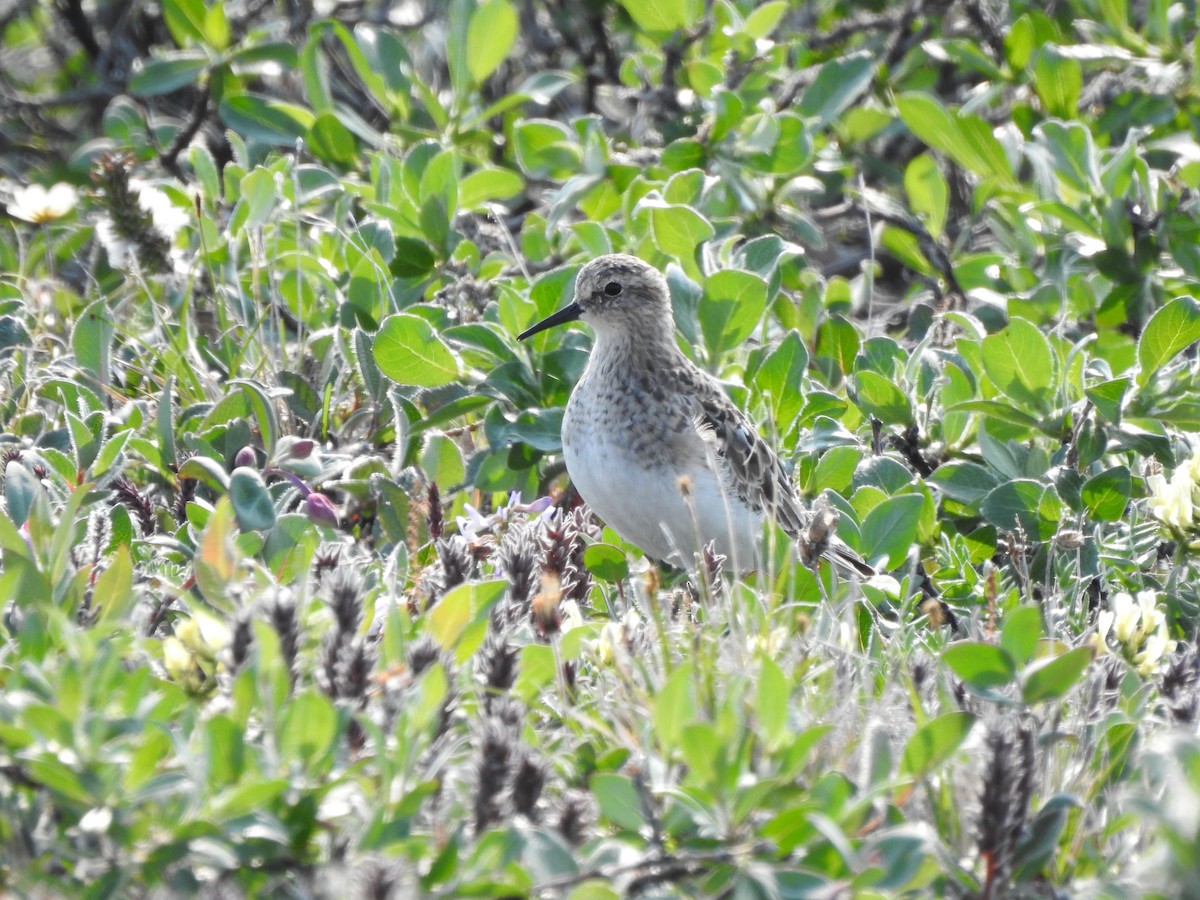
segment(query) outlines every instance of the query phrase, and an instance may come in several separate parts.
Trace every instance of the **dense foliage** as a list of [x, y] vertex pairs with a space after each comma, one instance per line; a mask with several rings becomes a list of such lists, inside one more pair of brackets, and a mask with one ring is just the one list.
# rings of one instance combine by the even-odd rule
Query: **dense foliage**
[[[411, 0], [405, 3], [66, 0], [9, 4], [0, 52], [0, 234], [0, 893], [22, 896], [741, 896], [1195, 896], [1200, 856], [1200, 601], [1195, 547], [1200, 546], [1200, 255], [1197, 15], [1193, 4], [1112, 0], [915, 0], [902, 4], [806, 0]], [[638, 254], [667, 272], [682, 345], [771, 436], [805, 496], [837, 507], [839, 535], [887, 574], [858, 585], [804, 566], [779, 532], [766, 533], [764, 565], [743, 576], [706, 553], [688, 573], [657, 569], [590, 516], [570, 491], [558, 451], [563, 405], [587, 358], [587, 328], [514, 338], [565, 301], [580, 263], [611, 250]]]

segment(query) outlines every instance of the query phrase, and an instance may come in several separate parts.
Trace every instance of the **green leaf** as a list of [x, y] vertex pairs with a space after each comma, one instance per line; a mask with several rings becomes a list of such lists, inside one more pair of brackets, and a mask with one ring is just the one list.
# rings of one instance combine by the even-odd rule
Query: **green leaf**
[[1017, 881], [1022, 882], [1035, 878], [1060, 851], [1060, 837], [1070, 818], [1072, 811], [1081, 809], [1084, 805], [1074, 796], [1059, 794], [1050, 798], [1027, 825], [1023, 832], [1014, 854], [1013, 860]]
[[1130, 386], [1130, 378], [1124, 377], [1099, 383], [1085, 389], [1086, 395], [1106, 421], [1113, 424], [1120, 424], [1123, 400]]
[[755, 39], [761, 39], [766, 37], [775, 29], [788, 7], [786, 0], [774, 0], [759, 5], [747, 16], [742, 31]]
[[323, 112], [317, 116], [309, 130], [307, 138], [309, 146], [320, 159], [339, 165], [350, 166], [360, 157], [357, 139], [342, 123], [338, 116], [332, 112]]
[[19, 527], [25, 524], [37, 497], [44, 493], [40, 482], [18, 460], [10, 460], [5, 467], [5, 479], [4, 488], [8, 514], [14, 524]]
[[945, 411], [949, 414], [979, 413], [1002, 422], [1006, 422], [1027, 429], [1037, 429], [1039, 425], [1039, 418], [1018, 409], [1009, 400], [968, 400], [950, 405]]
[[519, 173], [510, 170], [491, 167], [484, 167], [470, 173], [459, 183], [459, 205], [463, 210], [472, 211], [480, 209], [491, 201], [510, 198], [519, 194], [526, 183]]
[[[814, 361], [819, 365], [823, 363], [831, 364], [835, 370], [830, 375], [843, 376], [850, 371], [860, 346], [860, 337], [858, 331], [853, 324], [840, 315], [836, 314], [828, 317], [821, 324], [818, 330]], [[837, 378], [832, 378], [829, 383], [836, 384]]]
[[155, 418], [155, 429], [162, 466], [174, 467], [176, 460], [174, 428], [174, 422], [172, 418], [173, 406], [174, 374], [166, 376], [162, 390], [157, 398]]
[[247, 173], [240, 181], [239, 189], [241, 198], [239, 202], [245, 206], [240, 218], [243, 226], [252, 229], [260, 228], [272, 219], [277, 200], [274, 174], [269, 170], [260, 166]]
[[764, 655], [761, 659], [761, 666], [755, 696], [755, 713], [763, 736], [769, 750], [777, 748], [787, 739], [791, 691], [787, 679], [779, 665], [772, 659]]
[[227, 492], [229, 485], [229, 476], [217, 462], [208, 457], [200, 456], [191, 456], [180, 466], [177, 474], [179, 478], [189, 478], [202, 481], [210, 487], [222, 493]]
[[298, 513], [289, 513], [278, 517], [274, 526], [267, 532], [260, 556], [270, 569], [277, 582], [284, 585], [293, 583], [307, 573], [309, 564], [320, 542], [320, 534], [306, 516]]
[[968, 735], [976, 720], [975, 716], [966, 712], [953, 712], [941, 716], [929, 722], [917, 730], [906, 744], [902, 759], [902, 769], [906, 774], [919, 778], [923, 777], [950, 757], [961, 745]]
[[926, 482], [935, 486], [946, 496], [958, 502], [971, 506], [975, 506], [998, 485], [998, 479], [990, 470], [976, 463], [958, 460], [952, 460], [940, 466], [930, 475], [925, 478]]
[[1016, 665], [1011, 655], [1001, 647], [985, 642], [961, 641], [949, 645], [942, 654], [942, 660], [959, 678], [977, 690], [986, 690], [1011, 683], [1016, 675]]
[[686, 663], [677, 667], [653, 699], [653, 721], [656, 734], [665, 750], [677, 749], [683, 733], [684, 726], [693, 720], [695, 712], [692, 684], [693, 674], [691, 665]]
[[102, 384], [108, 384], [111, 365], [111, 349], [115, 331], [107, 300], [98, 300], [87, 307], [79, 317], [72, 330], [71, 341], [78, 367], [91, 375]]
[[[697, 245], [715, 235], [715, 230], [711, 223], [690, 206], [667, 203], [655, 197], [647, 197], [641, 201], [635, 211], [635, 215], [642, 210], [648, 210], [651, 234], [658, 249], [678, 261], [689, 275], [695, 277], [700, 274], [695, 258]], [[724, 274], [719, 272], [714, 277]]]
[[949, 112], [934, 96], [913, 92], [901, 95], [897, 100], [897, 106], [901, 119], [918, 138], [932, 148], [945, 154], [961, 166], [984, 178], [994, 178], [1007, 187], [1018, 187], [1018, 182], [1003, 147], [994, 135], [990, 124], [976, 116]]
[[143, 61], [129, 80], [129, 91], [136, 96], [155, 96], [169, 93], [183, 86], [196, 83], [211, 61], [204, 51], [175, 51], [159, 57]]
[[519, 166], [525, 174], [535, 178], [569, 178], [578, 173], [582, 163], [582, 154], [575, 141], [573, 132], [565, 125], [551, 120], [531, 119], [520, 122], [514, 127], [513, 138], [516, 157]]
[[999, 390], [1026, 410], [1043, 410], [1049, 408], [1055, 375], [1055, 359], [1050, 346], [1041, 329], [1025, 319], [1014, 318], [1004, 329], [985, 338], [982, 343], [982, 361], [985, 372]]
[[884, 568], [890, 570], [900, 566], [906, 559], [915, 542], [924, 498], [917, 494], [903, 494], [886, 499], [878, 504], [866, 515], [861, 529], [860, 550], [865, 558], [872, 563], [885, 559]]
[[870, 87], [874, 79], [877, 64], [875, 55], [865, 50], [824, 63], [811, 83], [805, 90], [797, 106], [797, 110], [802, 117], [815, 120], [813, 130], [823, 130], [845, 110], [856, 102]]
[[1170, 301], [1157, 311], [1147, 323], [1138, 343], [1137, 353], [1139, 368], [1137, 380], [1138, 386], [1145, 386], [1168, 361], [1200, 338], [1200, 302], [1189, 296], [1181, 296]]
[[925, 217], [930, 234], [936, 237], [940, 236], [946, 223], [949, 198], [949, 187], [936, 162], [930, 154], [921, 154], [913, 159], [906, 168], [904, 176], [904, 186], [913, 210]]
[[496, 580], [460, 584], [445, 594], [427, 615], [427, 628], [431, 636], [445, 649], [453, 649], [466, 632], [469, 625], [474, 622], [485, 622], [491, 606], [500, 599], [508, 585], [508, 581]]
[[1023, 675], [1022, 684], [1022, 699], [1028, 704], [1061, 698], [1074, 686], [1088, 666], [1094, 656], [1094, 649], [1090, 646], [1081, 646], [1060, 655], [1037, 661], [1028, 668]]
[[182, 47], [194, 42], [203, 43], [205, 39], [205, 7], [204, 0], [162, 0], [162, 14], [168, 29], [177, 44]]
[[1018, 666], [1023, 666], [1031, 659], [1043, 634], [1041, 610], [1033, 606], [1019, 606], [1005, 616], [1001, 632], [1000, 645], [1012, 658]]
[[[1066, 122], [1049, 120], [1039, 124], [1034, 131], [1035, 135], [1050, 153], [1054, 164], [1054, 172], [1065, 190], [1072, 190], [1089, 195], [1101, 190], [1100, 164], [1092, 132], [1084, 125], [1076, 121]], [[1085, 219], [1074, 221], [1075, 210], [1061, 207], [1053, 210], [1066, 222], [1074, 224], [1085, 234], [1091, 233], [1093, 222]]]
[[453, 589], [440, 599], [427, 616], [427, 627], [430, 634], [444, 650], [452, 649], [462, 635], [472, 618], [470, 584], [464, 584]]
[[399, 278], [418, 278], [428, 275], [436, 266], [436, 256], [425, 242], [414, 238], [400, 237], [396, 239], [396, 250], [389, 267], [392, 274]]
[[697, 4], [692, 0], [618, 0], [637, 26], [643, 31], [661, 33], [689, 27], [697, 17]]
[[803, 405], [804, 399], [801, 389], [808, 362], [808, 353], [798, 332], [792, 329], [765, 358], [754, 374], [753, 385], [761, 396], [768, 397], [774, 425], [782, 432], [796, 419]]
[[1036, 35], [1035, 28], [1029, 14], [1025, 13], [1018, 18], [1012, 24], [1005, 39], [1005, 51], [1012, 68], [1017, 71], [1023, 70], [1031, 57], [1036, 45]]
[[1038, 49], [1034, 62], [1034, 87], [1049, 115], [1065, 119], [1075, 119], [1078, 114], [1078, 103], [1083, 84], [1082, 70], [1079, 62], [1062, 54], [1057, 47], [1047, 44]]
[[311, 111], [295, 105], [277, 101], [264, 95], [247, 92], [227, 95], [218, 106], [219, 114], [226, 125], [248, 138], [267, 144], [294, 147], [296, 139], [306, 137], [315, 119]]
[[[211, 604], [221, 610], [229, 610], [231, 606], [227, 588], [236, 573], [239, 557], [233, 540], [234, 512], [228, 497], [221, 497], [199, 536], [194, 563], [196, 583], [203, 597]], [[181, 477], [187, 463], [180, 470]], [[194, 456], [188, 463], [199, 458]]]
[[1046, 540], [1053, 536], [1065, 511], [1065, 506], [1053, 487], [1030, 479], [1018, 479], [1001, 484], [987, 495], [979, 509], [989, 523], [1001, 530], [1015, 530], [1019, 528], [1029, 537], [1036, 540]]
[[619, 582], [628, 577], [629, 571], [628, 561], [624, 552], [619, 548], [608, 544], [596, 543], [587, 546], [584, 550], [583, 559], [585, 567], [597, 578], [603, 581], [614, 583]]
[[229, 477], [229, 496], [237, 517], [239, 527], [245, 531], [270, 529], [276, 523], [276, 512], [269, 492], [261, 476], [256, 470], [246, 467], [236, 467]]
[[122, 620], [134, 601], [133, 586], [133, 568], [128, 546], [120, 545], [108, 566], [96, 581], [93, 599], [93, 605], [99, 609], [99, 623]]
[[225, 0], [216, 0], [206, 7], [203, 28], [205, 38], [209, 46], [217, 50], [225, 50], [228, 46], [230, 39], [230, 29], [225, 10]]
[[520, 649], [518, 673], [512, 688], [513, 695], [531, 704], [542, 694], [545, 687], [553, 682], [556, 676], [557, 666], [554, 649], [548, 645], [527, 644]]
[[912, 409], [908, 397], [894, 382], [873, 371], [863, 369], [854, 376], [856, 384], [856, 402], [865, 413], [878, 419], [885, 425], [910, 425], [913, 421]]
[[1117, 521], [1122, 519], [1132, 491], [1132, 477], [1129, 469], [1123, 465], [1098, 474], [1088, 479], [1083, 485], [1081, 491], [1082, 499], [1094, 518], [1099, 521]]
[[422, 387], [437, 387], [454, 382], [459, 376], [458, 360], [425, 319], [410, 313], [398, 313], [385, 319], [375, 337], [373, 344], [374, 359], [383, 373], [397, 383]]
[[715, 359], [741, 345], [756, 329], [766, 309], [767, 293], [765, 282], [756, 275], [736, 270], [723, 270], [709, 277], [704, 284], [704, 295], [697, 311], [709, 359]]
[[636, 788], [628, 776], [613, 773], [601, 772], [592, 775], [589, 784], [602, 815], [614, 824], [623, 829], [638, 832], [646, 825], [641, 801]]
[[247, 404], [254, 415], [266, 454], [271, 459], [275, 454], [280, 432], [279, 418], [275, 403], [261, 382], [250, 379], [231, 379], [228, 383], [231, 387], [240, 387]]
[[310, 773], [314, 765], [322, 760], [330, 753], [337, 735], [337, 712], [329, 699], [314, 690], [309, 689], [298, 693], [287, 702], [281, 713], [278, 746], [282, 759], [300, 761]]
[[467, 34], [467, 67], [474, 82], [479, 85], [502, 63], [512, 48], [519, 30], [518, 15], [509, 0], [488, 0], [474, 10], [471, 16]]

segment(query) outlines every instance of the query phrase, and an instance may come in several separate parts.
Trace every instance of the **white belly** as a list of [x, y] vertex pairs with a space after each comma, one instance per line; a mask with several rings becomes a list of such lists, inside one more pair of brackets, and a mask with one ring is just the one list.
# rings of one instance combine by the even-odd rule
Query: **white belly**
[[[762, 518], [723, 490], [714, 469], [694, 461], [684, 467], [668, 462], [649, 466], [645, 455], [633, 453], [629, 437], [611, 430], [574, 427], [569, 442], [566, 438], [567, 423], [564, 419], [564, 455], [569, 475], [581, 496], [595, 513], [625, 540], [641, 548], [648, 556], [687, 568], [693, 567], [696, 553], [711, 540], [736, 572], [754, 568]], [[682, 480], [691, 488], [687, 495]]]

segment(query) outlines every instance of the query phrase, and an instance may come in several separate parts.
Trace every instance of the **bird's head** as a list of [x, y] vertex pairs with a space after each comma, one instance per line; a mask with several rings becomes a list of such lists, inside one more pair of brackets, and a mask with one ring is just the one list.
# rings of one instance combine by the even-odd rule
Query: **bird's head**
[[571, 303], [531, 327], [518, 336], [522, 340], [556, 325], [580, 319], [593, 326], [598, 335], [606, 333], [622, 333], [632, 336], [659, 337], [664, 333], [669, 337], [673, 330], [669, 290], [664, 276], [656, 269], [638, 258], [623, 254], [610, 254], [598, 258], [585, 265], [577, 274], [574, 297]]

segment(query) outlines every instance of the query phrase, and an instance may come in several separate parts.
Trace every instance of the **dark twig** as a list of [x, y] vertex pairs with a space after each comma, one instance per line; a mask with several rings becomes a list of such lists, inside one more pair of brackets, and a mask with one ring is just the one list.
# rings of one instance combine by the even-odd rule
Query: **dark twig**
[[177, 134], [168, 148], [159, 155], [160, 162], [172, 175], [183, 180], [183, 174], [178, 165], [177, 160], [180, 153], [188, 146], [203, 124], [209, 105], [209, 92], [205, 84], [197, 89], [197, 94], [188, 121]]

